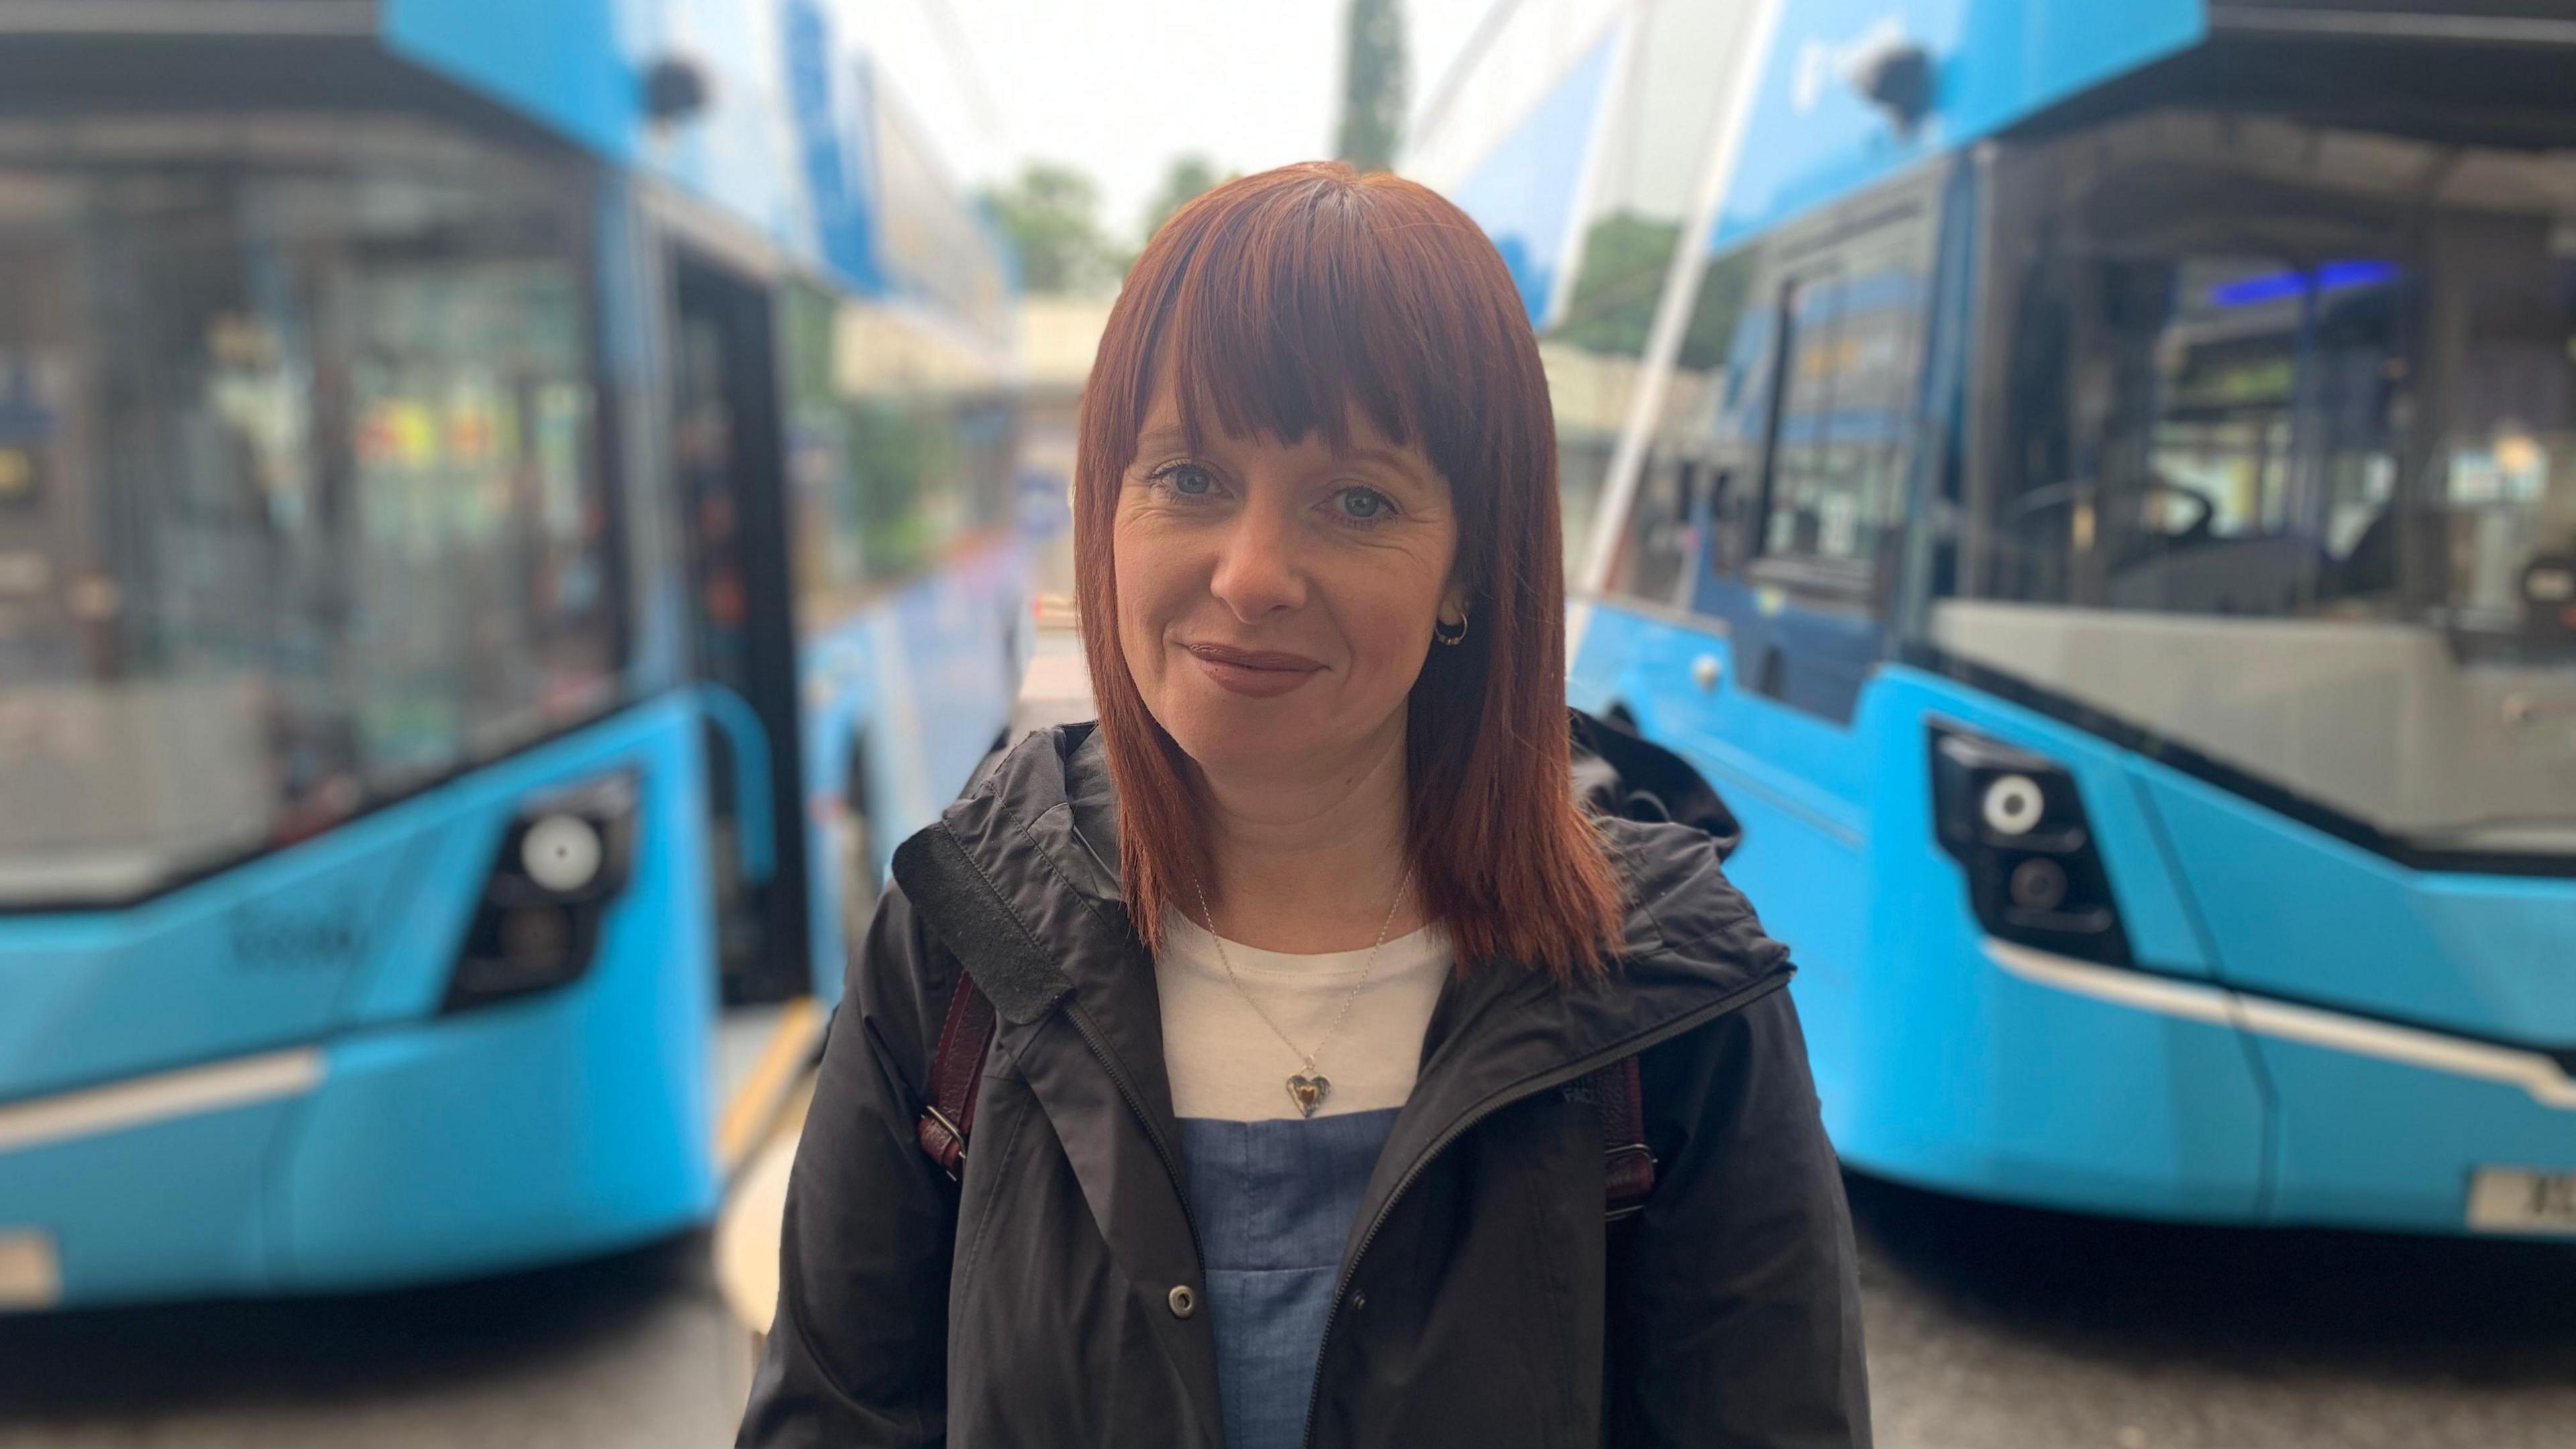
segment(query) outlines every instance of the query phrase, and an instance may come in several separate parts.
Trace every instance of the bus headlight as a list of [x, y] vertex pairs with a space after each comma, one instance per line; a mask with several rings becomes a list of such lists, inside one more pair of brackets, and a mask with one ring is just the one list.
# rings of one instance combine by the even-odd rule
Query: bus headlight
[[1930, 730], [1936, 834], [1943, 850], [1962, 862], [1972, 908], [1984, 930], [1994, 936], [2062, 954], [2113, 964], [2130, 964], [2130, 951], [2102, 861], [2073, 776], [2051, 760], [1957, 728], [1935, 724]]
[[506, 831], [441, 1006], [443, 1015], [466, 1011], [568, 984], [588, 969], [607, 908], [622, 891], [630, 874], [637, 782], [630, 771], [575, 788], [530, 799]]
[[540, 887], [559, 894], [580, 892], [594, 882], [604, 862], [604, 843], [598, 825], [579, 814], [561, 811], [546, 815], [527, 826], [520, 839], [519, 860], [522, 873]]
[[2045, 794], [2040, 785], [2028, 775], [2016, 772], [1996, 775], [1980, 790], [1981, 814], [1984, 824], [1995, 833], [2007, 837], [2022, 837], [2038, 827], [2045, 813]]

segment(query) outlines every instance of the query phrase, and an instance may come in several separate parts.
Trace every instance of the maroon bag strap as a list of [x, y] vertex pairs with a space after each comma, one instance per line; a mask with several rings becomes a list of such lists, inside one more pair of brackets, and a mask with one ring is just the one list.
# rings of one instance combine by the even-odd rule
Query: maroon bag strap
[[954, 1181], [961, 1177], [967, 1142], [973, 1126], [979, 1084], [995, 1032], [996, 1018], [992, 1005], [968, 975], [961, 971], [949, 1004], [931, 1069], [930, 1096], [916, 1127], [917, 1141], [925, 1153]]
[[[931, 1096], [917, 1124], [916, 1137], [923, 1151], [953, 1180], [959, 1179], [975, 1116], [978, 1089], [996, 1029], [995, 1011], [971, 977], [961, 972], [949, 1004], [931, 1070]], [[1605, 1217], [1615, 1221], [1638, 1212], [1654, 1186], [1656, 1162], [1645, 1142], [1642, 1088], [1638, 1059], [1632, 1056], [1590, 1074], [1582, 1084], [1597, 1110], [1605, 1159]]]
[[1646, 1144], [1642, 1084], [1638, 1057], [1630, 1056], [1593, 1074], [1587, 1081], [1598, 1112], [1605, 1157], [1605, 1217], [1613, 1222], [1639, 1212], [1654, 1187], [1656, 1161]]

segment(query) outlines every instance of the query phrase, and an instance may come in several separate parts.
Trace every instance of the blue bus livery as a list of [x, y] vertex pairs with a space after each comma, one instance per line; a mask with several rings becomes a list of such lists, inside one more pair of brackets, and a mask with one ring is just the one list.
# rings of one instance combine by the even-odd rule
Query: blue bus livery
[[392, 0], [193, 5], [0, 3], [0, 1309], [373, 1286], [509, 1268], [634, 1244], [703, 1221], [717, 1198], [709, 1050], [716, 1001], [837, 993], [847, 923], [867, 918], [885, 850], [953, 792], [1007, 721], [1027, 624], [1013, 495], [1009, 268], [831, 2]]
[[[1854, 1167], [1967, 1194], [2146, 1217], [2454, 1232], [2576, 1234], [2576, 115], [2576, 26], [2561, 6], [2500, 0], [1910, 0], [1775, 0], [1727, 10], [1765, 46], [1726, 105], [1706, 97], [1728, 57], [1704, 53], [1689, 103], [1634, 66], [1594, 125], [1689, 127], [1713, 205], [1691, 218], [1671, 185], [1662, 217], [1683, 251], [1672, 355], [1653, 358], [1642, 324], [1608, 343], [1583, 295], [1542, 306], [1557, 393], [1572, 516], [1618, 493], [1593, 447], [1617, 413], [1568, 394], [1564, 379], [1670, 379], [1645, 421], [1630, 501], [1609, 518], [1570, 676], [1574, 701], [1684, 750], [1726, 791], [1748, 831], [1731, 871], [1805, 966], [1797, 988], [1831, 1132]], [[1635, 139], [1527, 151], [1502, 127], [1485, 165], [1575, 204], [1605, 184], [1546, 158], [1633, 164]], [[1620, 220], [1595, 203], [1592, 252]], [[1671, 24], [1666, 4], [1619, 23]]]

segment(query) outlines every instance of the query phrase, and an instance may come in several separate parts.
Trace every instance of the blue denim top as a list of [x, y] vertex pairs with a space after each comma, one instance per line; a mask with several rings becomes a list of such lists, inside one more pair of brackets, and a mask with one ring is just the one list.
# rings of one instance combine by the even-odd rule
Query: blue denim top
[[1217, 1348], [1219, 1387], [1228, 1449], [1296, 1449], [1300, 1445], [1339, 1266], [1368, 1182], [1400, 1109], [1385, 1109], [1303, 1119], [1240, 1121], [1183, 1118], [1179, 1124], [1191, 1198], [1206, 1258], [1206, 1297]]

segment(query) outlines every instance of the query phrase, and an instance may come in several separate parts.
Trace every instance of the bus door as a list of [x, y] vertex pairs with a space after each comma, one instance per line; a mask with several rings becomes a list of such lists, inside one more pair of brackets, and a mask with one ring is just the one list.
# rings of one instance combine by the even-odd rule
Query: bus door
[[[779, 398], [769, 293], [714, 264], [683, 254], [675, 266], [670, 449], [689, 585], [692, 644], [697, 673], [714, 703], [708, 724], [713, 858], [722, 992], [727, 1003], [784, 999], [807, 991], [810, 979], [797, 721], [796, 644], [786, 536]], [[743, 798], [746, 788], [765, 792], [766, 800]], [[744, 836], [766, 832], [767, 849]]]

